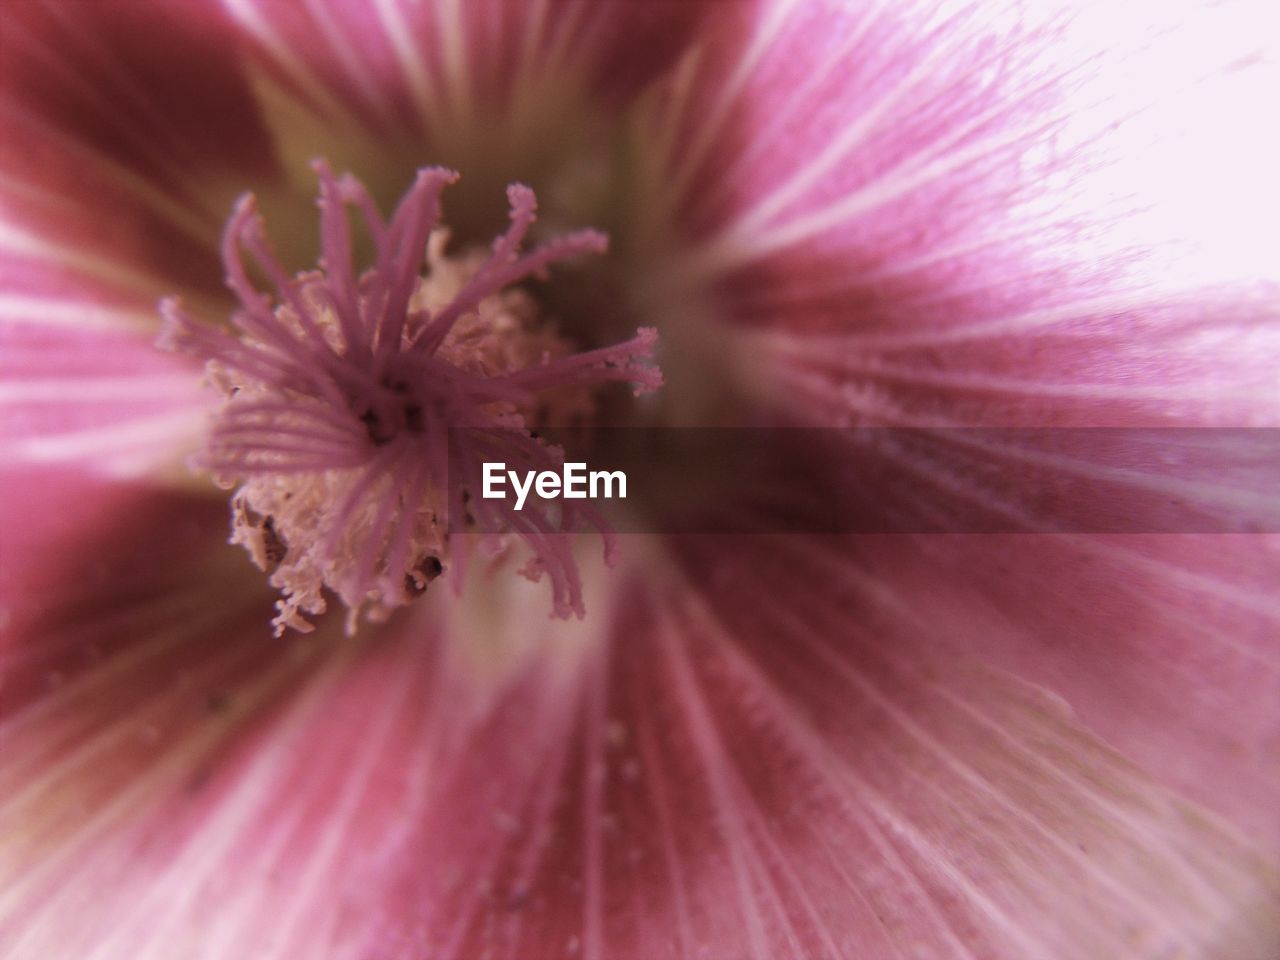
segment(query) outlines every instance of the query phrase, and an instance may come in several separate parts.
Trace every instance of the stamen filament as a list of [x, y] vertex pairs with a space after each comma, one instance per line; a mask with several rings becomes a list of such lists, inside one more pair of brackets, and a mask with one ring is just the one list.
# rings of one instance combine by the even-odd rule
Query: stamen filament
[[[615, 547], [599, 514], [580, 504], [520, 510], [475, 496], [485, 458], [545, 470], [564, 462], [563, 452], [535, 437], [540, 394], [554, 389], [559, 397], [608, 381], [630, 381], [638, 392], [660, 386], [662, 376], [648, 363], [657, 337], [650, 329], [621, 344], [571, 356], [571, 346], [537, 317], [529, 297], [505, 289], [570, 256], [606, 250], [605, 235], [587, 229], [556, 238], [521, 256], [518, 251], [537, 216], [534, 192], [520, 184], [509, 186], [510, 224], [487, 252], [447, 256], [439, 224], [442, 190], [459, 175], [441, 167], [422, 168], [389, 221], [382, 218], [365, 187], [348, 174], [338, 179], [324, 161], [317, 161], [322, 270], [290, 276], [273, 251], [253, 198], [247, 194], [235, 204], [220, 245], [228, 285], [240, 302], [227, 331], [198, 325], [173, 299], [163, 300], [161, 345], [205, 358], [210, 382], [226, 395], [198, 462], [224, 484], [240, 484], [233, 498], [233, 541], [244, 544], [282, 592], [276, 628], [311, 629], [302, 615], [324, 613], [326, 589], [349, 607], [349, 630], [364, 609], [374, 618], [408, 602], [444, 571], [458, 588], [468, 555], [453, 542], [449, 517], [464, 525], [468, 516], [500, 539], [521, 539], [534, 554], [519, 572], [532, 579], [548, 576], [556, 616], [583, 615], [581, 579], [566, 535], [587, 525], [605, 533], [606, 560]], [[357, 278], [348, 205], [374, 241], [375, 263]], [[260, 268], [275, 289], [274, 297], [254, 288], [246, 256]], [[589, 409], [589, 394], [577, 393], [568, 409]]]

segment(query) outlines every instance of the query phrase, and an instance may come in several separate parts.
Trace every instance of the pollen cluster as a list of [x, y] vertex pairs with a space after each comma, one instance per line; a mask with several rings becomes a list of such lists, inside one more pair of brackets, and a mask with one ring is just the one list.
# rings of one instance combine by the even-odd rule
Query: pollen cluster
[[[362, 616], [375, 621], [416, 598], [445, 572], [460, 586], [466, 555], [457, 532], [471, 523], [484, 529], [489, 550], [505, 550], [517, 539], [532, 550], [522, 573], [550, 579], [554, 615], [583, 614], [581, 588], [567, 535], [587, 524], [609, 535], [590, 507], [564, 506], [556, 514], [512, 513], [506, 504], [476, 497], [483, 461], [502, 460], [536, 470], [556, 468], [564, 453], [536, 435], [546, 420], [562, 423], [591, 417], [594, 386], [607, 381], [629, 381], [641, 392], [661, 385], [661, 374], [649, 363], [657, 335], [651, 328], [616, 346], [580, 353], [541, 315], [533, 296], [513, 285], [568, 257], [605, 251], [606, 238], [591, 229], [562, 235], [522, 255], [520, 246], [535, 217], [535, 195], [521, 184], [509, 187], [510, 227], [488, 249], [448, 254], [448, 232], [439, 225], [440, 193], [458, 174], [441, 168], [423, 168], [388, 222], [383, 220], [365, 187], [349, 175], [337, 178], [319, 161], [322, 257], [318, 269], [291, 276], [274, 256], [251, 194], [238, 201], [224, 233], [222, 253], [228, 284], [240, 301], [227, 330], [197, 323], [172, 298], [163, 302], [161, 346], [203, 358], [208, 381], [222, 397], [196, 464], [232, 493], [232, 542], [241, 544], [281, 593], [275, 631], [312, 629], [307, 617], [323, 614], [332, 595], [348, 608], [348, 632]], [[353, 209], [374, 244], [375, 263], [357, 276], [348, 211]], [[274, 296], [260, 292], [250, 279], [246, 255], [275, 286]]]

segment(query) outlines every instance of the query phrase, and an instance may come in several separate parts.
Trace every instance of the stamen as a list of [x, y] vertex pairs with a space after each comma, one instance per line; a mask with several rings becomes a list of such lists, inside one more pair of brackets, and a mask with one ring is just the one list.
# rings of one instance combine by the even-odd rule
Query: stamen
[[[160, 303], [164, 323], [157, 345], [204, 359], [207, 378], [225, 397], [195, 463], [233, 493], [231, 542], [242, 544], [281, 593], [275, 631], [313, 629], [305, 617], [326, 611], [326, 592], [347, 606], [349, 632], [362, 616], [375, 621], [416, 598], [446, 571], [459, 589], [466, 555], [450, 532], [449, 516], [472, 518], [482, 529], [505, 531], [493, 537], [496, 550], [513, 536], [533, 551], [521, 575], [549, 579], [555, 616], [583, 615], [582, 588], [568, 537], [585, 522], [602, 533], [608, 560], [614, 543], [601, 518], [588, 508], [565, 501], [555, 516], [475, 497], [485, 460], [501, 460], [519, 470], [557, 469], [564, 452], [538, 438], [538, 395], [553, 390], [559, 407], [581, 414], [592, 409], [591, 388], [607, 381], [631, 382], [639, 394], [662, 385], [661, 373], [651, 363], [657, 332], [647, 328], [625, 343], [579, 354], [539, 314], [529, 294], [507, 288], [567, 258], [605, 250], [606, 237], [590, 229], [562, 236], [522, 255], [518, 251], [537, 214], [534, 192], [522, 184], [509, 187], [510, 225], [488, 251], [446, 255], [447, 232], [439, 226], [441, 193], [459, 174], [439, 167], [422, 169], [388, 221], [383, 220], [365, 187], [348, 174], [340, 178], [318, 160], [321, 269], [291, 276], [272, 251], [251, 194], [237, 201], [224, 233], [222, 254], [228, 285], [240, 302], [228, 331], [199, 324], [172, 298]], [[354, 265], [349, 210], [374, 242], [375, 262], [358, 276]], [[274, 296], [255, 288], [245, 256], [274, 284]]]

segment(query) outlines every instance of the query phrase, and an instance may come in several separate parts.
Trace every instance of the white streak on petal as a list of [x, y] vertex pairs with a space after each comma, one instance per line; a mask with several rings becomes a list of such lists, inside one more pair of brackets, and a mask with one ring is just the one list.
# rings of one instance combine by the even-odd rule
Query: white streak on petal
[[329, 122], [347, 129], [358, 130], [363, 128], [360, 120], [328, 92], [325, 86], [270, 28], [255, 6], [253, 0], [221, 0], [229, 11], [247, 32], [263, 45], [286, 75], [313, 103], [320, 116], [328, 118]]
[[[333, 798], [325, 816], [325, 828], [318, 844], [308, 849], [306, 862], [294, 865], [291, 896], [282, 911], [273, 911], [273, 935], [285, 955], [306, 955], [335, 940], [335, 932], [325, 923], [316, 923], [312, 905], [323, 897], [332, 877], [342, 873], [340, 859], [345, 853], [343, 846], [355, 822], [361, 815], [360, 803], [376, 785], [375, 770], [394, 756], [398, 743], [392, 739], [393, 729], [408, 701], [418, 690], [419, 678], [411, 671], [403, 671], [391, 688], [383, 691], [383, 701], [373, 723], [363, 729], [361, 752], [356, 763], [349, 767], [341, 793]], [[257, 924], [242, 931], [240, 944], [225, 944], [220, 954], [227, 956], [244, 955], [261, 935]], [[266, 860], [285, 858], [278, 852], [274, 858], [268, 854]], [[278, 835], [287, 837], [283, 830]]]
[[81, 431], [47, 436], [22, 438], [0, 447], [6, 457], [34, 463], [90, 463], [105, 475], [120, 478], [142, 476], [171, 459], [174, 451], [195, 448], [202, 430], [205, 407], [193, 406], [188, 409]]
[[395, 122], [392, 111], [368, 70], [364, 61], [353, 47], [347, 34], [335, 23], [330, 11], [328, 0], [305, 0], [307, 9], [340, 61], [362, 102], [362, 106], [377, 115], [380, 122], [389, 125]]
[[[790, 118], [789, 108], [792, 103], [803, 104], [810, 97], [814, 96], [824, 83], [828, 82], [834, 72], [844, 65], [856, 46], [863, 41], [867, 32], [875, 24], [875, 17], [870, 15], [861, 17], [855, 25], [844, 31], [839, 44], [825, 53], [823, 59], [806, 70], [803, 82], [788, 94], [788, 98], [769, 121], [753, 132], [751, 139], [743, 145], [741, 153], [730, 161], [726, 175], [731, 175], [743, 168], [749, 168], [758, 156], [767, 150], [776, 137], [783, 136], [782, 130]], [[682, 163], [679, 173], [673, 183], [673, 188], [683, 188], [688, 178], [696, 172], [695, 158], [681, 146], [678, 158]], [[841, 137], [848, 138], [847, 130]], [[704, 129], [700, 123], [699, 133]]]
[[583, 818], [582, 829], [584, 845], [583, 884], [584, 889], [582, 950], [585, 960], [604, 960], [603, 929], [603, 906], [606, 881], [603, 858], [603, 825], [605, 816], [604, 783], [606, 774], [605, 731], [607, 709], [607, 665], [601, 655], [591, 664], [587, 682], [584, 748]]
[[[16, 117], [24, 126], [31, 125], [49, 145], [54, 146], [69, 158], [75, 158], [94, 164], [94, 175], [108, 174], [111, 179], [123, 185], [144, 204], [165, 212], [166, 218], [183, 228], [190, 226], [190, 215], [126, 167], [91, 145], [52, 127], [40, 118], [31, 116], [20, 100], [7, 90], [0, 90], [0, 111], [7, 125]], [[35, 52], [43, 71], [48, 71], [47, 82], [56, 77], [73, 90], [98, 113], [109, 116], [121, 114], [121, 105], [114, 98], [119, 93], [91, 74], [77, 72], [78, 63], [62, 51], [51, 50], [41, 40], [23, 33], [19, 26], [17, 33], [30, 52]], [[180, 183], [190, 175], [161, 148], [159, 138], [138, 137], [135, 142], [150, 163]], [[118, 84], [123, 79], [136, 109], [140, 108], [147, 121], [163, 130], [163, 119], [156, 116], [125, 71], [117, 71], [112, 78]], [[197, 221], [193, 235], [203, 243], [216, 243], [216, 221]]]
[[389, 44], [395, 52], [397, 63], [405, 79], [421, 121], [430, 129], [439, 121], [436, 113], [439, 99], [430, 75], [424, 67], [424, 58], [415, 45], [413, 36], [403, 16], [399, 0], [374, 0], [377, 19]]
[[467, 81], [469, 77], [467, 29], [467, 20], [462, 13], [462, 0], [438, 0], [436, 10], [441, 32], [441, 52], [454, 106], [460, 115], [466, 115], [475, 108], [468, 95], [471, 87]]
[[[772, 719], [781, 726], [781, 731], [789, 740], [801, 742], [810, 741], [809, 747], [817, 752], [808, 759], [820, 768], [837, 770], [835, 790], [846, 794], [868, 809], [873, 819], [892, 837], [903, 840], [920, 859], [919, 866], [949, 884], [998, 930], [1001, 937], [1016, 943], [1025, 956], [1034, 956], [1038, 953], [1037, 938], [1019, 920], [1016, 912], [1004, 906], [988, 892], [987, 887], [968, 876], [963, 864], [941, 844], [931, 839], [925, 828], [891, 807], [889, 800], [870, 781], [854, 772], [827, 747], [822, 747], [805, 727], [790, 705], [762, 672], [751, 670], [748, 674], [752, 698], [768, 705]], [[743, 667], [746, 663], [727, 649], [733, 639], [713, 626], [712, 633], [720, 638], [722, 648]], [[788, 637], [784, 634], [776, 639], [780, 642], [802, 643], [801, 635]]]
[[[677, 195], [683, 194], [689, 178], [694, 174], [716, 136], [720, 134], [729, 115], [742, 96], [746, 85], [762, 57], [770, 50], [777, 32], [797, 8], [801, 0], [780, 0], [767, 6], [766, 12], [753, 29], [751, 38], [735, 64], [733, 72], [715, 87], [715, 98], [705, 115], [699, 118], [695, 134], [688, 143], [682, 143], [676, 158], [678, 165], [672, 174], [670, 190]], [[679, 116], [672, 118], [674, 123], [679, 121]]]
[[[685, 638], [711, 638], [761, 724], [775, 729], [789, 748], [806, 757], [806, 771], [831, 779], [833, 792], [867, 806], [895, 839], [912, 847], [914, 863], [960, 895], [967, 908], [992, 926], [980, 956], [1090, 957], [1125, 954], [1130, 949], [1211, 951], [1243, 909], [1260, 907], [1276, 881], [1239, 839], [1152, 784], [1080, 730], [1065, 709], [1010, 678], [976, 669], [948, 653], [941, 610], [922, 608], [918, 598], [832, 557], [834, 574], [856, 586], [846, 596], [863, 611], [864, 627], [850, 627], [849, 612], [783, 601], [800, 595], [794, 581], [778, 580], [721, 628], [713, 614], [686, 604]], [[999, 709], [998, 741], [967, 733], [951, 713], [957, 698]], [[739, 641], [744, 616], [772, 638], [767, 646], [754, 642], [750, 656]], [[820, 575], [789, 557], [778, 557], [779, 570], [793, 570], [800, 582]], [[821, 734], [804, 721], [810, 714], [823, 717]], [[862, 737], [843, 734], [840, 718]], [[795, 554], [815, 554], [794, 540]], [[932, 664], [923, 645], [937, 645]], [[1265, 926], [1253, 928], [1252, 937], [1266, 937]], [[806, 793], [804, 778], [795, 778], [797, 792]], [[862, 605], [870, 599], [884, 616]]]
[[0, 320], [16, 320], [28, 324], [97, 332], [101, 331], [135, 333], [156, 330], [157, 320], [154, 312], [122, 307], [109, 306], [99, 303], [61, 299], [12, 293], [0, 293]]
[[[51, 746], [73, 736], [83, 736], [82, 721], [73, 714], [74, 707], [89, 702], [114, 682], [173, 648], [200, 613], [197, 601], [204, 591], [199, 587], [174, 588], [147, 604], [144, 610], [129, 609], [95, 617], [95, 626], [103, 630], [120, 629], [125, 624], [134, 631], [148, 637], [85, 674], [59, 684], [43, 697], [0, 722], [0, 738], [15, 737], [35, 724], [41, 724], [42, 746]], [[12, 802], [17, 792], [17, 784], [27, 780], [30, 772], [28, 766], [46, 762], [44, 752], [32, 748], [0, 778], [6, 805]], [[75, 634], [45, 643], [39, 652], [29, 652], [31, 658], [69, 653], [92, 640]], [[15, 651], [3, 661], [5, 670], [13, 670], [22, 660], [21, 651]], [[59, 727], [59, 713], [68, 713], [64, 726]], [[10, 787], [9, 776], [14, 776], [16, 783]]]
[[[98, 805], [90, 815], [78, 819], [73, 830], [60, 836], [56, 850], [34, 862], [28, 861], [19, 884], [12, 885], [0, 902], [0, 915], [15, 916], [14, 906], [77, 858], [85, 857], [75, 872], [103, 867], [89, 851], [94, 843], [131, 817], [145, 800], [166, 788], [171, 788], [189, 773], [195, 760], [225, 738], [226, 732], [221, 725], [214, 724], [184, 737], [180, 745], [170, 749], [161, 761]], [[47, 896], [42, 900], [39, 920], [27, 927], [15, 945], [14, 955], [47, 956], [59, 956], [65, 948], [67, 934], [65, 916]], [[296, 666], [286, 661], [237, 691], [242, 707], [253, 708], [266, 704], [296, 672]], [[61, 897], [71, 902], [84, 894], [75, 884], [62, 887]], [[132, 730], [131, 716], [120, 720], [119, 724]], [[66, 800], [54, 807], [56, 812], [66, 814]]]
[[[170, 225], [206, 249], [216, 252], [219, 217], [211, 213], [200, 215], [183, 206], [152, 186], [146, 178], [134, 175], [127, 168], [100, 152], [47, 129], [41, 129], [41, 138], [69, 159], [76, 158], [93, 170], [95, 176], [119, 188], [122, 194], [155, 214], [159, 220]], [[20, 198], [45, 202], [43, 212], [56, 222], [85, 216], [85, 209], [74, 206], [64, 196], [50, 197], [43, 186], [0, 171], [0, 196]]]
[[788, 335], [765, 334], [753, 338], [764, 351], [774, 351], [810, 365], [865, 377], [916, 386], [931, 386], [964, 393], [974, 392], [1033, 397], [1057, 397], [1073, 399], [1123, 399], [1213, 401], [1225, 398], [1258, 399], [1255, 391], [1239, 386], [1237, 395], [1231, 392], [1232, 386], [1169, 384], [1136, 380], [1109, 382], [1056, 382], [1045, 379], [1020, 379], [977, 370], [946, 371], [882, 361], [858, 352], [856, 338], [848, 338], [839, 345]]
[[148, 296], [158, 296], [158, 292], [164, 288], [164, 279], [156, 275], [139, 272], [135, 265], [85, 252], [84, 250], [49, 241], [21, 228], [0, 221], [0, 252], [35, 258], [39, 265], [54, 268], [73, 269], [93, 278], [110, 283], [113, 287]]
[[550, 0], [528, 0], [525, 25], [520, 32], [520, 51], [514, 73], [516, 78], [513, 84], [516, 97], [525, 87], [532, 88], [540, 75], [545, 69], [541, 54], [546, 43], [545, 34], [547, 25]]
[[[775, 240], [755, 241], [781, 211], [801, 197], [820, 178], [865, 143], [876, 129], [886, 123], [899, 109], [903, 101], [934, 75], [940, 62], [951, 54], [944, 43], [938, 43], [890, 90], [881, 94], [870, 109], [862, 111], [824, 146], [823, 150], [770, 193], [739, 213], [725, 231], [731, 243], [748, 237], [753, 238], [752, 250], [768, 252]], [[883, 187], [874, 193], [868, 193], [875, 181], [862, 187], [844, 203], [827, 212], [828, 222], [838, 223], [847, 217], [846, 208], [854, 208], [854, 199], [865, 194], [878, 199], [874, 202], [884, 202], [893, 197], [892, 187]], [[782, 236], [804, 236], [803, 232], [784, 224], [772, 227]], [[968, 131], [961, 127], [950, 139], [958, 139]], [[864, 201], [864, 209], [869, 208], [870, 202]], [[813, 232], [821, 231], [820, 225]]]
[[[570, 73], [574, 58], [580, 55], [578, 51], [591, 49], [591, 41], [588, 31], [593, 28], [599, 31], [604, 25], [600, 17], [587, 21], [591, 13], [591, 4], [572, 3], [562, 6], [556, 11], [555, 28], [547, 46], [538, 59], [542, 72], [553, 76]], [[583, 27], [584, 20], [588, 26]]]
[[[168, 869], [153, 883], [128, 917], [122, 917], [112, 936], [101, 937], [96, 954], [106, 958], [120, 957], [123, 944], [137, 944], [140, 932], [144, 934], [138, 956], [159, 956], [183, 946], [194, 951], [199, 940], [190, 927], [190, 912], [216, 879], [218, 865], [244, 837], [249, 827], [261, 824], [265, 802], [279, 786], [274, 773], [292, 752], [303, 748], [306, 722], [324, 707], [325, 696], [350, 662], [350, 653], [337, 653], [319, 673], [309, 680], [304, 694], [290, 706], [270, 740], [216, 811], [179, 850]], [[215, 943], [201, 944], [195, 956], [226, 957]], [[262, 906], [254, 889], [239, 888], [236, 894], [253, 905]], [[220, 938], [233, 934], [237, 927], [232, 922], [216, 926]], [[269, 857], [271, 849], [268, 844], [258, 852]], [[223, 906], [229, 910], [235, 901], [227, 900]], [[159, 952], [148, 954], [151, 947], [160, 947]], [[287, 818], [287, 809], [277, 813]]]
[[[95, 377], [74, 380], [74, 394], [77, 401], [91, 401], [116, 398], [131, 400], [187, 396], [191, 394], [192, 376], [145, 376], [141, 377]], [[0, 383], [0, 406], [28, 403], [66, 403], [71, 386], [67, 380], [59, 378], [12, 379]]]
[[[928, 186], [936, 184], [972, 163], [993, 157], [1027, 139], [1030, 131], [1018, 128], [1001, 136], [979, 141], [964, 149], [952, 149], [954, 142], [965, 138], [992, 119], [996, 111], [990, 115], [984, 114], [943, 138], [928, 152], [892, 169], [879, 178], [859, 185], [852, 191], [815, 209], [801, 209], [792, 218], [764, 225], [753, 216], [756, 211], [732, 222], [699, 253], [696, 262], [689, 268], [696, 276], [703, 278], [730, 271], [780, 251], [817, 238], [830, 231]], [[823, 168], [813, 173], [815, 177], [835, 163], [840, 157], [823, 157]], [[767, 200], [761, 213], [772, 214], [775, 207]], [[785, 186], [782, 200], [793, 200], [793, 192]], [[853, 132], [861, 136], [863, 129], [855, 125]], [[799, 175], [806, 178], [810, 170]]]
[[738, 911], [745, 924], [750, 953], [754, 960], [769, 960], [772, 954], [763, 922], [763, 911], [757, 907], [757, 891], [762, 884], [761, 869], [751, 845], [739, 807], [741, 803], [713, 723], [678, 642], [669, 638], [669, 631], [663, 630], [663, 652], [674, 675], [676, 689], [704, 769], [716, 812], [716, 826], [729, 858]]

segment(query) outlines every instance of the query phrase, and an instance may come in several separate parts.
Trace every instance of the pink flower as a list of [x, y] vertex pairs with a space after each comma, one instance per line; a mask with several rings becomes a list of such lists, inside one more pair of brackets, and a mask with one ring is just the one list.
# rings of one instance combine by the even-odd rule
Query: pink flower
[[[253, 299], [228, 293], [218, 245], [234, 199], [251, 191], [273, 237], [288, 299], [291, 275], [317, 266], [314, 157], [357, 176], [384, 214], [424, 167], [462, 174], [439, 201], [458, 252], [503, 236], [509, 183], [537, 190], [544, 239], [591, 226], [609, 233], [609, 254], [560, 266], [516, 295], [547, 317], [547, 357], [606, 348], [656, 326], [664, 389], [640, 400], [591, 395], [593, 417], [633, 425], [1276, 427], [1280, 400], [1274, 47], [1276, 16], [1264, 3], [947, 4], [764, 0], [738, 3], [140, 0], [115, 4], [19, 3], [0, 12], [0, 392], [4, 490], [0, 571], [0, 953], [19, 958], [745, 958], [1268, 958], [1280, 945], [1280, 662], [1274, 533], [629, 536], [609, 570], [595, 541], [561, 559], [566, 594], [518, 577], [518, 548], [470, 569], [460, 595], [434, 589], [350, 638], [331, 614], [310, 634], [270, 635], [276, 591], [227, 538], [227, 498], [183, 461], [223, 451], [242, 475], [261, 419], [208, 428], [202, 362], [241, 350], [226, 336], [197, 360], [155, 350], [161, 297], [182, 297], [170, 334], [197, 339]], [[903, 453], [919, 484], [883, 497], [914, 513], [996, 510], [1021, 521], [1019, 490], [985, 482], [982, 468], [1019, 452], [960, 449], [936, 459]], [[416, 429], [418, 414], [387, 399], [375, 377], [361, 448]], [[1119, 510], [1141, 513], [1179, 496], [1150, 464], [1123, 478]], [[1274, 496], [1265, 470], [1243, 486], [1209, 474], [1192, 492], [1213, 502]], [[416, 338], [412, 313], [388, 312], [369, 353]], [[397, 587], [355, 554], [353, 595]], [[310, 337], [302, 320], [267, 310], [256, 330]], [[387, 509], [387, 542], [408, 559], [414, 532]], [[330, 220], [323, 273], [344, 297]], [[419, 282], [408, 272], [381, 289], [388, 303]], [[553, 594], [567, 610], [583, 599], [584, 618], [549, 618]], [[665, 480], [682, 492], [698, 472], [682, 463]], [[254, 240], [244, 206], [225, 236]], [[604, 366], [636, 372], [631, 351]]]

